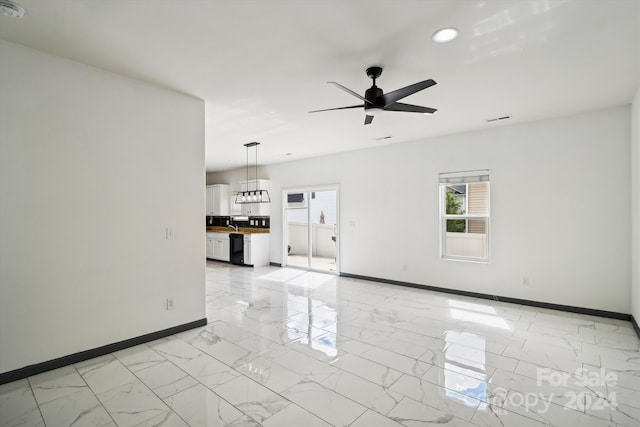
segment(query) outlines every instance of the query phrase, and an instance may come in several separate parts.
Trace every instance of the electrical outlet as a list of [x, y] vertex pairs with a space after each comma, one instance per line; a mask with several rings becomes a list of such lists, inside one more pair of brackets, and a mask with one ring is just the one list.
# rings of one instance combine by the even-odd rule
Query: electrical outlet
[[526, 276], [524, 276], [522, 280], [522, 284], [525, 286], [529, 286], [530, 282], [529, 284], [529, 278]]
[[174, 301], [173, 297], [168, 297], [166, 301], [166, 309], [168, 310], [172, 310], [174, 307]]
[[175, 232], [173, 228], [169, 227], [167, 227], [165, 231], [166, 239], [167, 240], [175, 240]]

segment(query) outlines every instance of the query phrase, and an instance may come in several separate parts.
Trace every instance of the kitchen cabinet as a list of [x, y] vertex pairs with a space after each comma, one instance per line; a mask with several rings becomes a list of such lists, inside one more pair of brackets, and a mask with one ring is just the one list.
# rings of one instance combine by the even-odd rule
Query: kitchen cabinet
[[269, 245], [270, 237], [269, 233], [253, 233], [244, 235], [244, 264], [256, 267], [257, 266], [264, 266], [269, 265], [270, 261]]
[[206, 258], [209, 259], [213, 259], [213, 238], [212, 238], [208, 236], [206, 238]]
[[242, 205], [240, 204], [235, 203], [236, 198], [237, 196], [237, 192], [233, 192], [230, 197], [230, 216], [234, 217], [237, 216], [241, 216], [242, 214]]
[[212, 259], [223, 261], [230, 261], [230, 248], [229, 237], [228, 233], [206, 233], [206, 240], [207, 244], [206, 249], [206, 257]]
[[244, 238], [243, 254], [244, 260], [245, 265], [253, 265], [252, 252], [251, 247], [252, 249], [252, 240], [251, 235], [245, 235]]
[[206, 216], [229, 216], [229, 186], [225, 184], [216, 184], [214, 185], [210, 185], [206, 187]]
[[230, 259], [229, 253], [230, 249], [229, 238], [227, 234], [226, 237], [214, 240], [213, 255], [214, 259], [228, 262]]
[[[241, 204], [241, 215], [246, 216], [270, 216], [270, 207], [271, 203], [247, 203], [245, 204]], [[241, 187], [241, 191], [266, 190], [268, 191], [270, 184], [269, 180], [258, 179], [260, 180], [256, 180], [244, 181], [240, 183]]]

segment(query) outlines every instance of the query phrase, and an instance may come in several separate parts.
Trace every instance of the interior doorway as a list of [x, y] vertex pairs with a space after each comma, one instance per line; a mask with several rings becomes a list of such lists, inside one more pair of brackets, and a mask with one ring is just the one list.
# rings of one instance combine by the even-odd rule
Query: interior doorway
[[338, 186], [321, 187], [287, 190], [283, 191], [284, 223], [284, 265], [324, 272], [339, 273], [338, 208]]

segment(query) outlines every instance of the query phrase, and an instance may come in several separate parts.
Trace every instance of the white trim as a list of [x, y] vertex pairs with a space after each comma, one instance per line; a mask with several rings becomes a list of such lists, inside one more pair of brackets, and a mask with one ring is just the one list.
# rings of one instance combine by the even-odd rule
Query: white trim
[[[439, 183], [439, 239], [440, 259], [448, 261], [459, 261], [486, 264], [491, 263], [491, 240], [490, 236], [491, 224], [491, 187], [490, 174], [489, 170], [477, 170], [479, 171], [457, 172], [439, 174], [440, 178]], [[482, 219], [486, 220], [486, 242], [485, 244], [486, 258], [445, 255], [446, 247], [446, 221], [450, 219], [455, 220]], [[466, 184], [476, 182], [486, 182], [489, 184], [487, 189], [488, 205], [488, 211], [486, 215], [470, 214], [471, 215], [451, 214], [445, 214], [445, 195], [447, 185], [452, 183], [446, 179], [455, 179], [457, 183]], [[466, 180], [468, 172], [470, 180]], [[480, 177], [479, 180], [474, 178]]]
[[439, 173], [439, 182], [442, 184], [446, 183], [451, 184], [459, 184], [475, 182], [489, 182], [491, 173], [488, 169], [481, 170], [464, 171], [456, 172]]
[[[307, 210], [307, 232], [308, 258], [307, 271], [313, 271], [339, 275], [340, 271], [340, 248], [341, 244], [340, 233], [340, 188], [339, 184], [328, 184], [326, 185], [320, 185], [297, 187], [282, 188], [282, 205], [281, 209], [282, 213], [282, 260], [281, 264], [283, 267], [287, 266], [288, 254], [287, 246], [289, 241], [288, 237], [287, 200], [287, 194], [292, 193], [306, 193], [309, 197], [306, 208]], [[312, 232], [311, 221], [311, 204], [310, 193], [315, 192], [320, 192], [322, 191], [335, 191], [336, 195], [336, 223], [335, 227], [336, 231], [336, 270], [332, 271], [313, 269], [311, 266], [312, 243], [311, 236]], [[302, 208], [290, 208], [293, 209], [304, 209]], [[293, 268], [297, 266], [290, 266]]]

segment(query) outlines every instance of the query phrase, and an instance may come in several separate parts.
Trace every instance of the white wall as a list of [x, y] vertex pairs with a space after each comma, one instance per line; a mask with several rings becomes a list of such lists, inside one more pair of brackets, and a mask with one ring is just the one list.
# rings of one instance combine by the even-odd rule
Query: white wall
[[[97, 69], [0, 40], [0, 243], [0, 372], [4, 372], [205, 318], [203, 213], [204, 209], [204, 107], [202, 101]], [[176, 240], [165, 241], [165, 227], [174, 227]], [[166, 297], [174, 296], [175, 310], [165, 311]]]
[[631, 157], [632, 183], [631, 187], [632, 193], [631, 199], [632, 203], [631, 215], [632, 221], [632, 246], [631, 257], [632, 279], [632, 293], [631, 298], [632, 309], [631, 313], [634, 317], [636, 322], [640, 322], [640, 88], [634, 98], [632, 103], [631, 114]]
[[[272, 209], [271, 261], [281, 263], [281, 188], [340, 184], [340, 207], [339, 238], [342, 272], [552, 303], [630, 313], [630, 271], [630, 107], [625, 106], [563, 118], [493, 128], [488, 130], [454, 135], [263, 167], [259, 177], [271, 179]], [[482, 264], [440, 260], [438, 237], [438, 172], [491, 169], [491, 263]], [[208, 183], [229, 183], [236, 186], [242, 175], [240, 170], [207, 175]], [[424, 197], [411, 202], [417, 182]], [[529, 278], [529, 287], [522, 284], [524, 276]]]

